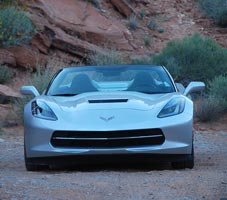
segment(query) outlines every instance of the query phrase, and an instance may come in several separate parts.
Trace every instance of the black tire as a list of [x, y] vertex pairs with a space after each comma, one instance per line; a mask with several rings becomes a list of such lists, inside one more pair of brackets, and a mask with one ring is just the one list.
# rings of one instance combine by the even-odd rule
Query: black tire
[[48, 166], [44, 165], [33, 164], [26, 162], [26, 159], [25, 162], [25, 166], [27, 171], [39, 171], [43, 170], [48, 169]]
[[48, 169], [48, 166], [47, 165], [43, 165], [35, 164], [30, 161], [29, 160], [27, 157], [25, 148], [25, 144], [24, 146], [24, 156], [25, 166], [27, 171], [39, 171], [43, 170]]
[[183, 161], [173, 162], [171, 164], [172, 168], [177, 169], [183, 169], [187, 168], [192, 169], [194, 166], [194, 145], [192, 145], [192, 150], [191, 157], [187, 160]]

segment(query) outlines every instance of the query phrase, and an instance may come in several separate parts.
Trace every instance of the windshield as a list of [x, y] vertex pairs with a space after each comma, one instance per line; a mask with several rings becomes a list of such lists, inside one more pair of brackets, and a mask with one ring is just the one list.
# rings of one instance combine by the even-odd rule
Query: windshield
[[46, 93], [47, 95], [62, 96], [71, 96], [83, 93], [90, 92], [104, 92], [127, 91], [131, 91], [144, 93], [149, 94], [170, 93], [175, 91], [173, 84], [168, 74], [163, 67], [157, 66], [134, 66], [124, 65], [122, 66], [101, 66], [77, 67], [67, 68], [58, 73], [58, 74], [52, 81]]

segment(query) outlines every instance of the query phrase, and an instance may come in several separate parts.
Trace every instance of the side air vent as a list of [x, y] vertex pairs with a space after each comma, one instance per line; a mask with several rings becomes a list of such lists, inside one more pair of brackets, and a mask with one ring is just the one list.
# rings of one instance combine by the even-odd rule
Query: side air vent
[[128, 99], [103, 99], [99, 100], [88, 100], [89, 103], [124, 103], [128, 101]]

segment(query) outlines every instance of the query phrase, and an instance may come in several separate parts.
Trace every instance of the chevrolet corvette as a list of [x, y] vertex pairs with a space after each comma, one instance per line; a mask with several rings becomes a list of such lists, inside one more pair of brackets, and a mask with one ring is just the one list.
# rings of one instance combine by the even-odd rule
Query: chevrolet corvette
[[141, 65], [117, 65], [113, 66], [92, 66], [70, 67], [59, 70], [53, 77], [45, 91], [40, 94], [34, 86], [23, 86], [20, 91], [25, 95], [32, 95], [35, 97], [27, 103], [24, 108], [24, 148], [25, 166], [28, 171], [40, 170], [50, 166], [65, 163], [72, 163], [76, 164], [84, 161], [88, 162], [99, 161], [116, 158], [114, 162], [121, 162], [121, 160], [133, 159], [137, 162], [144, 160], [163, 162], [167, 162], [171, 164], [173, 168], [193, 168], [194, 164], [193, 135], [193, 103], [187, 96], [191, 93], [203, 90], [205, 86], [203, 82], [191, 82], [186, 89], [179, 84], [175, 83], [170, 74], [165, 67], [161, 66]]

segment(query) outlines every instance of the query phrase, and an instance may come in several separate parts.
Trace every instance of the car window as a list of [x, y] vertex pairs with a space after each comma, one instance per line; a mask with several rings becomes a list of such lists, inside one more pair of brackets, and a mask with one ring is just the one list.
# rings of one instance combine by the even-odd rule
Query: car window
[[169, 76], [166, 72], [162, 67], [136, 67], [122, 66], [120, 67], [112, 66], [104, 67], [79, 67], [71, 68], [64, 70], [57, 75], [50, 86], [47, 93], [49, 95], [69, 95], [69, 96], [83, 93], [88, 92], [104, 92], [125, 91], [129, 91], [140, 92], [149, 94], [164, 93], [174, 92], [175, 89], [171, 80]]

